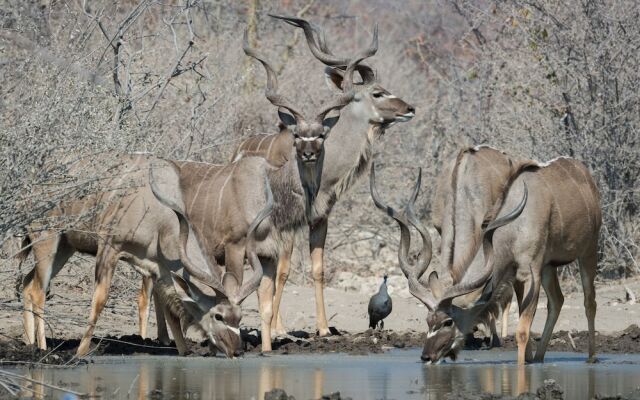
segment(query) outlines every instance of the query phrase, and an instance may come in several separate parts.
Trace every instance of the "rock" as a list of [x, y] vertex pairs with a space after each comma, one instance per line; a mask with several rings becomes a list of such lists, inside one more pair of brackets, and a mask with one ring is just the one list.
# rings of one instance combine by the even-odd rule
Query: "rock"
[[321, 400], [351, 400], [351, 398], [349, 397], [342, 397], [340, 394], [340, 392], [336, 392], [328, 395], [323, 395], [321, 398]]
[[626, 285], [624, 286], [625, 290], [625, 299], [627, 303], [628, 304], [632, 305], [636, 303], [636, 297], [632, 290], [627, 286]]
[[543, 386], [539, 387], [536, 393], [538, 398], [541, 400], [564, 400], [563, 390], [557, 383], [554, 379], [549, 379], [544, 381]]
[[264, 400], [294, 400], [296, 399], [292, 396], [288, 396], [286, 392], [282, 389], [276, 388], [264, 393]]

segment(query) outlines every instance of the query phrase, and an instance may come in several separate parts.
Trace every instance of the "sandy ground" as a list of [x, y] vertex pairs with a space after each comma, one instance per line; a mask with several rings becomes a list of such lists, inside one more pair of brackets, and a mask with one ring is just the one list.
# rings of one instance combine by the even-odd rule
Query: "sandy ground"
[[[90, 282], [80, 285], [73, 283], [73, 269], [66, 277], [60, 275], [53, 283], [50, 299], [47, 303], [48, 337], [69, 339], [80, 338], [85, 328], [90, 308]], [[621, 282], [597, 284], [597, 300], [598, 306], [596, 329], [603, 334], [612, 334], [623, 330], [631, 324], [640, 324], [640, 304], [631, 304], [625, 301], [625, 284], [640, 298], [640, 278]], [[378, 278], [372, 277], [368, 290], [347, 290], [330, 287], [324, 290], [330, 324], [339, 330], [354, 333], [365, 331], [368, 326], [367, 303]], [[121, 277], [114, 284], [114, 291], [99, 321], [95, 332], [96, 336], [112, 335], [117, 336], [138, 333], [137, 307], [135, 297], [139, 282], [130, 282]], [[393, 312], [385, 321], [385, 328], [397, 332], [403, 332], [411, 330], [422, 332], [426, 329], [426, 308], [407, 293], [400, 277], [391, 280], [391, 293], [393, 300]], [[315, 305], [313, 288], [290, 285], [285, 288], [282, 313], [287, 329], [315, 332]], [[0, 288], [0, 336], [17, 338], [22, 336], [21, 305], [14, 293], [13, 286], [5, 280]], [[555, 330], [587, 330], [584, 312], [582, 291], [569, 292], [565, 289], [565, 302]], [[260, 327], [256, 294], [251, 296], [243, 304], [244, 316], [242, 324], [246, 329]], [[546, 298], [542, 294], [533, 326], [533, 332], [541, 332], [546, 318]], [[511, 317], [509, 321], [509, 332], [513, 334], [517, 321], [517, 308], [514, 303], [511, 309]], [[155, 316], [152, 308], [149, 323], [150, 336], [155, 338]]]

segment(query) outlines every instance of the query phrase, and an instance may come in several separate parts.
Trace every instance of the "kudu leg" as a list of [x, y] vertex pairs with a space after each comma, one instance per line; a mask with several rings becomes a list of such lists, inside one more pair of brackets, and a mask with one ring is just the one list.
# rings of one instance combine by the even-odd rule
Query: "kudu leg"
[[174, 338], [179, 355], [185, 355], [188, 351], [188, 347], [185, 339], [182, 332], [180, 321], [178, 317], [169, 312], [165, 314], [167, 324], [168, 324]]
[[490, 342], [490, 347], [492, 348], [497, 347], [501, 347], [502, 344], [499, 337], [497, 332], [496, 319], [495, 315], [491, 314], [493, 315], [490, 315], [488, 323], [489, 323], [489, 328], [491, 337]]
[[99, 248], [96, 259], [95, 282], [94, 294], [93, 295], [88, 327], [84, 334], [77, 351], [77, 355], [81, 357], [86, 355], [89, 351], [92, 337], [98, 319], [108, 299], [109, 295], [110, 287], [114, 271], [116, 267], [119, 256], [118, 252], [107, 242]]
[[511, 299], [509, 299], [509, 301], [505, 303], [502, 310], [501, 327], [501, 338], [504, 339], [508, 336], [508, 331], [509, 315], [511, 304]]
[[27, 344], [33, 344], [37, 342], [39, 349], [46, 349], [46, 340], [44, 315], [46, 292], [49, 286], [51, 280], [60, 270], [73, 253], [73, 250], [64, 243], [59, 235], [51, 234], [51, 238], [42, 240], [33, 245], [33, 252], [36, 264], [33, 273], [28, 274], [26, 278], [31, 280], [25, 280], [23, 292], [24, 296], [25, 310], [23, 315]]
[[310, 251], [312, 266], [312, 274], [314, 282], [316, 309], [316, 324], [319, 336], [326, 336], [331, 334], [329, 329], [325, 311], [324, 296], [323, 292], [324, 288], [324, 261], [323, 256], [327, 230], [328, 221], [324, 219], [310, 227]]
[[518, 364], [523, 365], [527, 362], [531, 362], [530, 333], [531, 326], [536, 312], [540, 289], [540, 281], [539, 277], [530, 277], [522, 289], [524, 289], [523, 293], [525, 297], [520, 306], [520, 316], [516, 332], [516, 340], [518, 347]]
[[155, 292], [152, 292], [156, 317], [157, 336], [159, 341], [164, 345], [167, 346], [170, 344], [170, 340], [169, 335], [167, 329], [167, 323], [165, 319], [164, 307]]
[[272, 336], [286, 335], [287, 333], [283, 323], [280, 311], [280, 306], [283, 294], [284, 287], [288, 278], [290, 268], [290, 264], [294, 243], [293, 237], [288, 244], [286, 243], [279, 257], [276, 271], [275, 292], [273, 303], [273, 317], [271, 325], [272, 332]]
[[273, 305], [274, 289], [275, 265], [274, 260], [261, 260], [263, 267], [263, 275], [257, 292], [259, 303], [259, 308], [262, 322], [261, 332], [262, 352], [268, 352], [272, 351], [271, 326], [273, 318]]
[[541, 339], [538, 343], [535, 356], [534, 362], [543, 362], [546, 349], [550, 340], [564, 301], [564, 297], [559, 284], [556, 268], [547, 266], [542, 270], [542, 285], [547, 295], [547, 317]]
[[141, 288], [138, 296], [139, 318], [139, 334], [143, 339], [147, 338], [147, 329], [150, 306], [150, 299], [154, 284], [152, 276], [143, 276]]
[[595, 353], [595, 317], [597, 308], [597, 304], [595, 298], [595, 290], [594, 281], [596, 273], [597, 263], [597, 247], [595, 244], [587, 254], [587, 255], [579, 259], [580, 268], [580, 272], [584, 295], [584, 306], [588, 324], [589, 336], [589, 342], [588, 347], [589, 357], [587, 362], [591, 363], [596, 362]]

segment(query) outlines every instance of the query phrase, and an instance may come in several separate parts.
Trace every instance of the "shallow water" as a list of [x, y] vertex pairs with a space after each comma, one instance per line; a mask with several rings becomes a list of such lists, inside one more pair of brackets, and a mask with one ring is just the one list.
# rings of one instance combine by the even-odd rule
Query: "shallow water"
[[[91, 364], [67, 369], [59, 368], [31, 369], [15, 368], [11, 371], [35, 379], [81, 392], [96, 394], [104, 398], [141, 399], [146, 398], [155, 391], [156, 398], [229, 399], [261, 399], [265, 391], [275, 388], [282, 388], [299, 400], [318, 398], [323, 394], [340, 391], [342, 395], [360, 399], [442, 399], [446, 393], [456, 390], [502, 394], [517, 394], [523, 391], [534, 391], [547, 379], [554, 378], [565, 391], [566, 399], [590, 399], [596, 394], [627, 395], [640, 386], [640, 355], [599, 355], [600, 363], [593, 365], [584, 364], [586, 356], [573, 353], [548, 353], [544, 365], [515, 366], [516, 352], [483, 351], [461, 352], [458, 362], [427, 366], [419, 362], [420, 350], [410, 350], [394, 350], [387, 353], [365, 356], [353, 356], [340, 354], [255, 356], [251, 355], [239, 360], [229, 360], [221, 358], [184, 358], [163, 356], [125, 357], [96, 357]], [[61, 393], [36, 385], [32, 389], [39, 393], [59, 398]]]

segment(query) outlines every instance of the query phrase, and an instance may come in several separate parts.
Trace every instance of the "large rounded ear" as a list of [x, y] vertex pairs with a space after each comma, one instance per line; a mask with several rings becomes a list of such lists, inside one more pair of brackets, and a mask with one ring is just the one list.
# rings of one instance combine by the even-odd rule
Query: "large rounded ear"
[[335, 90], [342, 91], [343, 72], [335, 68], [329, 67], [325, 67], [325, 80], [327, 84], [330, 88]]
[[475, 305], [482, 305], [488, 303], [491, 298], [493, 294], [493, 283], [491, 279], [485, 284], [485, 286], [480, 297], [476, 302]]
[[439, 280], [439, 279], [438, 275], [436, 271], [432, 271], [428, 279], [428, 284], [433, 294], [437, 299], [441, 299], [443, 295], [444, 291], [443, 285], [442, 284]]
[[330, 131], [335, 125], [339, 121], [340, 115], [340, 113], [337, 114], [333, 116], [329, 116], [325, 117], [322, 123], [325, 133]]
[[151, 189], [158, 200], [164, 205], [185, 214], [185, 207], [180, 188], [180, 172], [176, 164], [169, 160], [160, 159], [156, 159], [151, 162], [149, 173], [149, 181]]
[[286, 112], [284, 108], [279, 108], [278, 111], [278, 115], [282, 123], [287, 129], [291, 130], [297, 125], [297, 121], [295, 117], [291, 114], [287, 112]]
[[216, 298], [208, 295], [202, 291], [199, 287], [189, 280], [183, 278], [174, 272], [171, 272], [171, 276], [174, 288], [185, 307], [187, 307], [189, 312], [193, 312], [193, 308], [193, 307], [197, 307], [198, 311], [202, 312], [206, 312], [216, 304]]

